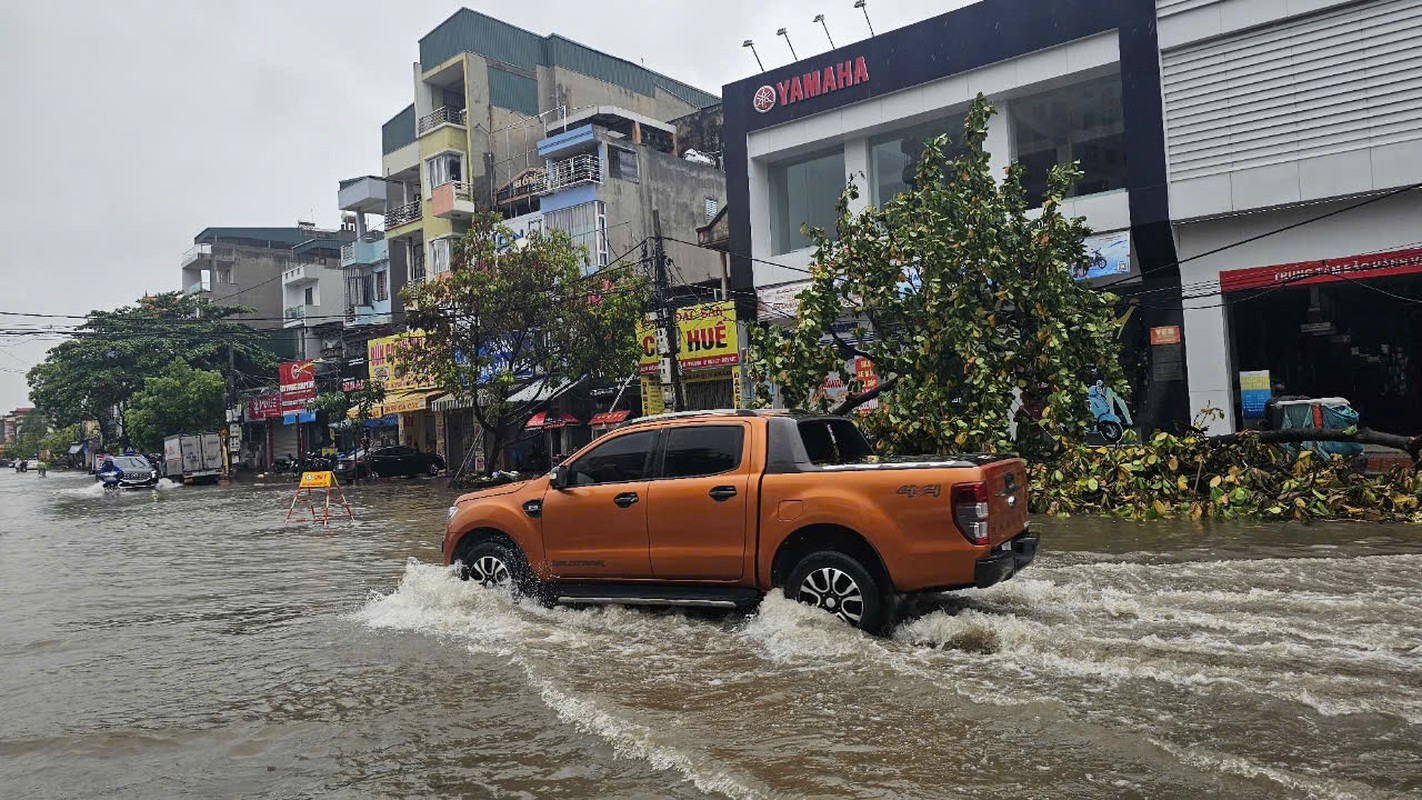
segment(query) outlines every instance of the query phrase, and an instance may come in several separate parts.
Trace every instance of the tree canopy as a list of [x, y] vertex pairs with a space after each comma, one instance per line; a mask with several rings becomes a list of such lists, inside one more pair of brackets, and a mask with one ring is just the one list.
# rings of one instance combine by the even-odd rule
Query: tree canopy
[[585, 276], [588, 253], [561, 230], [534, 232], [513, 245], [516, 236], [491, 213], [474, 217], [469, 230], [454, 246], [451, 272], [404, 290], [409, 328], [418, 332], [396, 356], [399, 370], [423, 376], [432, 384], [469, 398], [475, 418], [490, 439], [490, 452], [497, 455], [502, 429], [528, 408], [517, 408], [510, 397], [532, 379], [613, 376], [623, 379], [635, 370], [638, 352], [634, 330], [648, 297], [647, 281], [641, 274], [617, 264]]
[[[1074, 164], [1053, 167], [1041, 212], [1029, 211], [1021, 164], [1010, 166], [1001, 182], [994, 177], [984, 143], [992, 107], [980, 94], [968, 112], [958, 157], [947, 157], [948, 137], [939, 137], [924, 148], [911, 189], [857, 215], [848, 211], [859, 190], [852, 182], [839, 202], [836, 231], [808, 230], [817, 248], [809, 284], [800, 295], [798, 316], [784, 333], [772, 327], [754, 333], [751, 371], [757, 381], [778, 383], [788, 406], [804, 404], [832, 371], [850, 375], [847, 398], [833, 409], [843, 413], [877, 397], [881, 402], [866, 423], [894, 453], [1015, 448], [1010, 432], [1018, 398], [1043, 409], [1039, 425], [1047, 442], [1078, 437], [1088, 426], [1087, 388], [1096, 378], [1123, 389], [1113, 296], [1073, 280], [1070, 267], [1085, 262], [1085, 221], [1063, 215], [1062, 202], [1081, 173]], [[858, 356], [873, 362], [881, 383], [871, 388], [845, 368], [846, 360]], [[852, 330], [834, 329], [834, 323], [852, 320]]]
[[223, 376], [217, 371], [196, 369], [180, 360], [174, 360], [161, 373], [146, 378], [141, 389], [132, 395], [124, 417], [127, 437], [132, 444], [146, 451], [161, 450], [164, 438], [172, 434], [206, 432], [221, 429], [226, 405], [226, 386]]
[[75, 425], [85, 420], [98, 420], [107, 436], [111, 436], [117, 418], [147, 376], [158, 375], [175, 360], [199, 370], [226, 370], [230, 345], [236, 368], [243, 373], [267, 375], [274, 371], [277, 359], [269, 348], [270, 334], [230, 318], [253, 310], [247, 307], [214, 305], [198, 298], [175, 292], [146, 297], [136, 304], [109, 311], [94, 311], [73, 331], [73, 338], [51, 349], [43, 362], [27, 373], [32, 401], [58, 425]]

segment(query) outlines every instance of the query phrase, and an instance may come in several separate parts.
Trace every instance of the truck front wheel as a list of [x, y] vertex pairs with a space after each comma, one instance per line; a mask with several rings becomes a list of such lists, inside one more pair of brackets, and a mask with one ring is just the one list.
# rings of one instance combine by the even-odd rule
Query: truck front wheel
[[856, 559], [843, 553], [832, 551], [818, 551], [805, 556], [790, 573], [782, 591], [787, 598], [833, 613], [853, 626], [877, 635], [884, 635], [892, 625], [894, 605], [872, 573]]

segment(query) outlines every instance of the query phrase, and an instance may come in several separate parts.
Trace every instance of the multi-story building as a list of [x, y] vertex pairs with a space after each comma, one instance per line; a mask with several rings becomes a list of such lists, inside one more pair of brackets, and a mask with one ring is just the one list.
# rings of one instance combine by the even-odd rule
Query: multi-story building
[[351, 241], [337, 238], [315, 238], [299, 243], [290, 249], [291, 262], [281, 275], [284, 328], [298, 332], [296, 358], [301, 359], [340, 358], [343, 354], [341, 343], [343, 326], [346, 319], [346, 306], [341, 264], [342, 248]]
[[[217, 227], [205, 229], [194, 238], [194, 246], [183, 255], [181, 261], [181, 287], [189, 295], [200, 295], [217, 304], [251, 306], [255, 311], [235, 318], [268, 321], [284, 320], [287, 307], [284, 275], [295, 266], [292, 248], [314, 239], [350, 239], [354, 233], [334, 230], [323, 230], [310, 223], [301, 223], [293, 227]], [[272, 324], [258, 327], [277, 327]]]
[[[389, 183], [385, 226], [392, 266], [415, 281], [448, 268], [449, 239], [465, 230], [468, 218], [451, 210], [437, 215], [432, 207], [435, 187], [444, 186], [474, 207], [500, 210], [510, 217], [539, 208], [549, 189], [548, 158], [539, 147], [553, 125], [562, 130], [564, 119], [595, 120], [597, 106], [613, 106], [624, 120], [661, 125], [719, 102], [717, 97], [616, 57], [586, 47], [556, 35], [542, 36], [463, 8], [420, 40], [420, 61], [414, 66], [415, 102], [386, 123], [383, 130], [383, 172]], [[694, 241], [694, 227], [679, 236]], [[562, 178], [552, 175], [555, 187]]]
[[[419, 41], [419, 62], [413, 66], [415, 101], [383, 126], [384, 229], [390, 276], [416, 282], [449, 270], [453, 240], [466, 231], [473, 213], [496, 209], [519, 230], [535, 227], [564, 230], [589, 249], [589, 269], [603, 266], [627, 252], [652, 233], [652, 211], [657, 210], [665, 236], [694, 244], [697, 230], [724, 203], [724, 183], [714, 159], [684, 160], [688, 147], [678, 142], [678, 124], [695, 131], [697, 145], [716, 139], [714, 115], [696, 116], [720, 99], [641, 66], [554, 35], [541, 36], [467, 9], [461, 9]], [[450, 450], [449, 441], [474, 441], [460, 397], [438, 399], [439, 420], [427, 422], [425, 406], [402, 412], [401, 438], [418, 444], [434, 428], [441, 450]], [[685, 283], [720, 286], [720, 259], [693, 246], [670, 243], [668, 248]], [[463, 461], [463, 453], [448, 452], [450, 462]], [[577, 443], [574, 437], [549, 449]], [[399, 327], [399, 309], [391, 309]]]
[[960, 134], [964, 110], [980, 91], [997, 107], [986, 133], [995, 171], [1016, 160], [1026, 166], [1026, 190], [1039, 196], [1051, 165], [1077, 160], [1085, 174], [1066, 207], [1096, 229], [1088, 247], [1101, 253], [1085, 278], [1126, 298], [1124, 342], [1139, 423], [1148, 428], [1185, 424], [1205, 405], [1227, 412], [1213, 428], [1227, 431], [1246, 421], [1238, 373], [1267, 369], [1294, 394], [1346, 396], [1377, 424], [1422, 405], [1417, 301], [1422, 298], [1422, 258], [1415, 226], [1422, 203], [1422, 133], [1422, 0], [1263, 2], [1259, 0], [1056, 0], [985, 0], [966, 7], [728, 85], [723, 89], [732, 289], [758, 292], [762, 307], [789, 308], [814, 252], [800, 232], [802, 222], [833, 230], [834, 203], [850, 175], [865, 188], [855, 206], [880, 203], [904, 190], [925, 140], [940, 133]]

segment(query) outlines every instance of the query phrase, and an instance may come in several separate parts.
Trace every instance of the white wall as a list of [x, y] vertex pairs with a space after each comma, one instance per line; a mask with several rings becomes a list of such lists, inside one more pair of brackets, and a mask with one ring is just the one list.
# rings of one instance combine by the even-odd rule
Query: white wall
[[[1237, 381], [1229, 350], [1225, 308], [1217, 307], [1227, 299], [1218, 295], [1220, 271], [1344, 257], [1416, 247], [1422, 244], [1422, 192], [1411, 192], [1382, 200], [1315, 222], [1306, 222], [1330, 212], [1357, 204], [1357, 199], [1176, 225], [1175, 229], [1184, 295], [1209, 295], [1184, 302], [1184, 322], [1191, 407], [1192, 412], [1208, 406], [1224, 409], [1230, 416], [1212, 425], [1212, 432], [1221, 433], [1233, 431], [1232, 411]], [[1301, 227], [1207, 256], [1201, 254], [1298, 223]], [[1248, 313], [1249, 303], [1236, 305], [1236, 313]]]
[[1160, 13], [1176, 12], [1161, 20], [1162, 68], [1172, 218], [1188, 219], [1366, 193], [1422, 181], [1422, 0], [1375, 0], [1343, 6], [1319, 0], [1160, 0]]
[[[853, 177], [863, 191], [856, 210], [867, 207], [869, 193], [865, 177], [869, 171], [869, 139], [879, 134], [964, 110], [979, 91], [992, 99], [999, 112], [990, 120], [986, 146], [991, 153], [994, 171], [1000, 174], [1011, 158], [1011, 132], [1006, 109], [1012, 98], [1079, 81], [1108, 70], [1119, 63], [1118, 35], [1114, 30], [792, 122], [753, 132], [748, 136], [749, 204], [753, 257], [765, 260], [754, 263], [755, 285], [766, 286], [806, 279], [802, 271], [811, 263], [813, 249], [774, 255], [771, 242], [769, 165], [839, 143], [845, 147], [846, 178]], [[1086, 214], [1089, 223], [1099, 231], [1119, 230], [1130, 225], [1125, 191], [1074, 200], [1067, 212]], [[788, 269], [764, 263], [784, 264]]]

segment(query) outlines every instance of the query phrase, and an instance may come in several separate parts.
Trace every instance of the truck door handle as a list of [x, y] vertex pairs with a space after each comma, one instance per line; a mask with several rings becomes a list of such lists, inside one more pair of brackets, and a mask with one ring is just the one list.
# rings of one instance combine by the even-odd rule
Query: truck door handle
[[639, 497], [637, 493], [633, 492], [626, 492], [616, 496], [613, 501], [616, 505], [622, 508], [628, 508], [639, 501]]
[[737, 490], [732, 486], [718, 486], [711, 489], [708, 494], [714, 501], [721, 502], [727, 500], [737, 495]]

